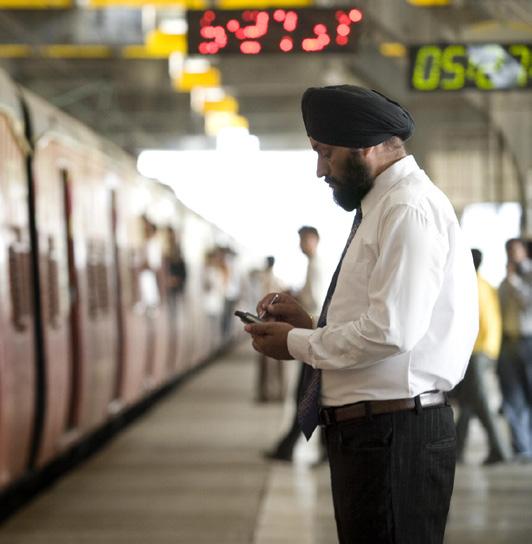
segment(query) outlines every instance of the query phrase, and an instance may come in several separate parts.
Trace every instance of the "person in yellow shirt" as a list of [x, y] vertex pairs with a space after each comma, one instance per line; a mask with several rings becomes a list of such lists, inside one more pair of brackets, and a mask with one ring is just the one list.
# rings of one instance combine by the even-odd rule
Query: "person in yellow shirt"
[[457, 459], [462, 462], [471, 417], [477, 416], [486, 432], [489, 446], [489, 453], [483, 464], [490, 464], [508, 460], [510, 456], [510, 447], [498, 425], [497, 416], [490, 404], [488, 374], [493, 371], [500, 350], [502, 335], [502, 321], [497, 291], [479, 274], [478, 269], [482, 260], [481, 250], [473, 249], [472, 254], [478, 280], [479, 308], [479, 332], [467, 370], [463, 380], [456, 389], [456, 396], [459, 406], [459, 416], [457, 422]]

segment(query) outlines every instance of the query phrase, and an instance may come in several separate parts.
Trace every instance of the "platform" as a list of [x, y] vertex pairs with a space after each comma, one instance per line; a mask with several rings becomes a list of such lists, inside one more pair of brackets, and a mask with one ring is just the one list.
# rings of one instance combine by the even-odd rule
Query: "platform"
[[[5, 522], [0, 529], [0, 544], [332, 544], [337, 543], [326, 464], [313, 468], [303, 461], [293, 464], [264, 461], [260, 453], [270, 446], [277, 434], [282, 411], [280, 403], [258, 404], [254, 402], [255, 356], [245, 343], [239, 346], [185, 383], [133, 423], [102, 450], [72, 471]], [[478, 427], [474, 427], [471, 448], [466, 457], [468, 464], [459, 466], [445, 544], [525, 544], [532, 541], [532, 464], [507, 464], [485, 468], [477, 465], [483, 454], [483, 437]]]

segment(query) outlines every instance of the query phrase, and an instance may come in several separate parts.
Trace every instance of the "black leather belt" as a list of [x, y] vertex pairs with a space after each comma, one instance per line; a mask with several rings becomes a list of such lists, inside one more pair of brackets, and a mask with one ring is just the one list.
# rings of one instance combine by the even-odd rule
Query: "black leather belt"
[[320, 409], [320, 425], [325, 426], [332, 424], [375, 415], [418, 409], [426, 407], [433, 407], [448, 404], [446, 393], [439, 391], [429, 391], [412, 398], [384, 400], [363, 401], [348, 405], [337, 407], [324, 407]]

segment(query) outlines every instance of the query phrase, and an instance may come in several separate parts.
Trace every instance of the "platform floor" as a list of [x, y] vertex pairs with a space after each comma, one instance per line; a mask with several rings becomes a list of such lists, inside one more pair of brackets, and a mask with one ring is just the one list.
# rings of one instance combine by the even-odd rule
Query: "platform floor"
[[[260, 453], [269, 447], [278, 433], [282, 409], [280, 404], [258, 404], [253, 402], [253, 384], [255, 376], [254, 354], [246, 344], [238, 347], [189, 381], [135, 422], [96, 455], [71, 472], [4, 523], [0, 530], [0, 544], [333, 544], [337, 542], [330, 497], [327, 465], [311, 468], [300, 453], [296, 464], [264, 461]], [[532, 465], [514, 464], [484, 468], [477, 465], [484, 453], [483, 437], [479, 428], [474, 428], [466, 465], [458, 466], [455, 489], [445, 544], [532, 544]]]

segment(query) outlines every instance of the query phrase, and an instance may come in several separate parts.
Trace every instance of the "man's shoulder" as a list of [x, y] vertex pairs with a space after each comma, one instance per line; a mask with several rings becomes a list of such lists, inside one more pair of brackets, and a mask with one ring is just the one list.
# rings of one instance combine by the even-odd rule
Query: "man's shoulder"
[[431, 221], [436, 221], [440, 223], [456, 222], [457, 221], [454, 209], [449, 199], [430, 179], [423, 170], [418, 170], [396, 183], [392, 189], [387, 193], [382, 201], [383, 216], [390, 210], [397, 207], [410, 207]]

